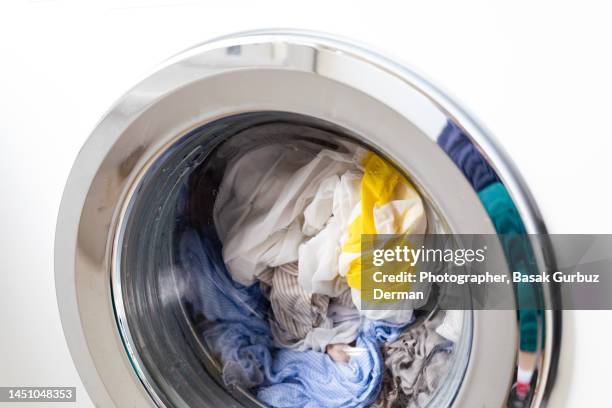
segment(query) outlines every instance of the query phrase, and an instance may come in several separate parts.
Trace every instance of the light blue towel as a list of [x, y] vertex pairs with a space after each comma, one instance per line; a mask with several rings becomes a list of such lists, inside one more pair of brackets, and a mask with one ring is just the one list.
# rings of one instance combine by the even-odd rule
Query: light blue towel
[[403, 327], [380, 322], [365, 321], [356, 345], [364, 350], [361, 354], [353, 355], [349, 364], [336, 363], [325, 353], [273, 348], [267, 317], [268, 304], [256, 285], [245, 287], [234, 282], [229, 275], [222, 260], [220, 243], [212, 230], [199, 235], [194, 229], [188, 229], [179, 236], [178, 264], [182, 266], [181, 272], [188, 286], [185, 291], [195, 316], [200, 312], [206, 320], [202, 335], [208, 347], [223, 363], [223, 378], [226, 384], [252, 388], [259, 399], [270, 406], [279, 408], [362, 407], [373, 403], [379, 391], [384, 365], [379, 347], [381, 343], [396, 340]]

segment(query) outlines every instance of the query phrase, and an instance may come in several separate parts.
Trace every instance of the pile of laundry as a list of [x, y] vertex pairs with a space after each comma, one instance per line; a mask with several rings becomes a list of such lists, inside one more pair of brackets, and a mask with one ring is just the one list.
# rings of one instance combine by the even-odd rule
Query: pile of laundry
[[178, 258], [194, 294], [190, 306], [207, 320], [201, 332], [205, 344], [220, 363], [224, 385], [251, 390], [259, 400], [271, 407], [419, 407], [427, 403], [449, 369], [453, 347], [458, 338], [462, 313], [441, 312], [426, 317], [418, 317], [411, 301], [382, 310], [367, 307], [361, 298], [361, 234], [425, 234], [427, 226], [426, 212], [421, 198], [409, 180], [393, 166], [375, 153], [353, 145], [342, 146], [339, 150], [297, 141], [265, 144], [233, 157], [224, 171], [214, 206], [214, 228], [186, 228], [180, 233]]

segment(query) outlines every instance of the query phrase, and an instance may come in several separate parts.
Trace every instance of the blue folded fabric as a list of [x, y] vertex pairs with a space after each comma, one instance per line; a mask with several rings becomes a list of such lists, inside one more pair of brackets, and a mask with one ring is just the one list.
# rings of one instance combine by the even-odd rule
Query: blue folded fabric
[[[517, 271], [527, 275], [532, 274], [537, 270], [529, 239], [517, 209], [512, 200], [507, 190], [500, 182], [492, 184], [479, 192], [479, 198], [492, 220], [496, 230], [500, 236], [501, 243], [511, 271]], [[520, 350], [530, 352], [536, 352], [538, 348], [539, 323], [542, 319], [541, 312], [540, 296], [537, 284], [529, 283], [517, 283], [517, 297], [520, 334]]]
[[527, 234], [518, 211], [511, 198], [507, 190], [503, 184], [498, 182], [489, 186], [478, 193], [480, 199], [487, 212], [491, 218], [496, 230], [500, 234]]
[[[491, 219], [500, 238], [510, 269], [525, 274], [531, 274], [537, 270], [528, 236], [517, 209], [507, 190], [482, 155], [461, 129], [449, 120], [438, 138], [437, 143], [442, 148], [461, 170], [478, 194], [481, 201]], [[537, 352], [538, 344], [538, 326], [542, 318], [541, 314], [540, 297], [536, 285], [527, 283], [518, 283], [517, 288], [518, 315], [520, 331], [520, 351]]]
[[227, 271], [221, 255], [221, 244], [213, 231], [204, 232], [201, 237], [194, 229], [187, 229], [179, 235], [178, 262], [186, 287], [184, 293], [194, 313], [201, 313], [206, 320], [201, 334], [208, 347], [223, 363], [223, 379], [226, 384], [253, 389], [259, 400], [273, 407], [285, 408], [346, 407], [362, 407], [373, 403], [379, 393], [384, 364], [379, 347], [382, 342], [396, 340], [403, 327], [382, 322], [366, 321], [355, 344], [365, 352], [352, 356], [349, 364], [336, 363], [325, 353], [274, 348], [267, 318], [268, 305], [257, 284], [247, 287], [234, 282]]
[[451, 121], [449, 121], [438, 137], [437, 143], [458, 166], [470, 182], [477, 192], [491, 184], [499, 180], [496, 174], [478, 150], [458, 126]]

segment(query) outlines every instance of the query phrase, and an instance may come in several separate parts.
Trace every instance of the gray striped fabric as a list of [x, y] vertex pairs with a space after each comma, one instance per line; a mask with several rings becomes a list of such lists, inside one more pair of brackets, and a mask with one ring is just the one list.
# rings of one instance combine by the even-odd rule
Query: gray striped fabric
[[349, 308], [354, 308], [349, 288], [339, 297], [331, 299], [327, 296], [319, 294], [307, 294], [298, 283], [298, 266], [297, 261], [279, 266], [273, 269], [267, 269], [258, 276], [263, 291], [270, 301], [273, 315], [270, 320], [273, 335], [277, 344], [287, 348], [301, 341], [315, 328], [323, 328], [330, 329], [334, 328], [334, 322], [328, 315], [329, 305], [336, 304]]
[[386, 366], [382, 383], [382, 389], [377, 401], [373, 404], [371, 408], [418, 408], [427, 406], [430, 399], [439, 386], [449, 367], [453, 343], [438, 334], [435, 330], [443, 320], [444, 312], [438, 312], [433, 318], [413, 327], [408, 328], [397, 340], [384, 345], [382, 350]]

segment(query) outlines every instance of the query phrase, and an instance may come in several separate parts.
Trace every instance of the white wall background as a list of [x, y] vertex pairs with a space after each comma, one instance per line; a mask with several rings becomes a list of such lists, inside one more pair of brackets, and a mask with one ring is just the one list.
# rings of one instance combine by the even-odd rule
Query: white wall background
[[[203, 2], [174, 0], [46, 1], [15, 2], [3, 0], [0, 6], [0, 284], [0, 386], [37, 385], [78, 385], [79, 407], [91, 406], [72, 364], [62, 334], [55, 297], [52, 264], [55, 221], [63, 186], [78, 150], [103, 113], [127, 89], [167, 57], [194, 44], [218, 35], [255, 28], [288, 27], [321, 30], [354, 38], [373, 45], [408, 62], [463, 101], [495, 134], [522, 170], [554, 233], [612, 233], [610, 178], [612, 171], [610, 116], [612, 88], [612, 8], [604, 2], [580, 1], [354, 1], [341, 0], [275, 1], [224, 0]], [[572, 365], [562, 368], [567, 406], [609, 406], [612, 398], [608, 389], [611, 362], [612, 312], [580, 312], [574, 320], [576, 341]]]

